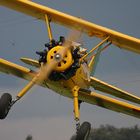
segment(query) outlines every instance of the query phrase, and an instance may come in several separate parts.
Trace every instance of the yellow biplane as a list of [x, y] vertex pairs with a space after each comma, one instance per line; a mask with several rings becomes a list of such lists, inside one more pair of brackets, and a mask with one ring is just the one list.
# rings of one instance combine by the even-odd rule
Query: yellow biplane
[[[94, 89], [134, 103], [140, 104], [140, 98], [132, 94], [125, 91], [100, 80], [90, 75], [95, 71], [96, 63], [97, 59], [102, 51], [112, 44], [119, 48], [128, 50], [136, 53], [140, 53], [140, 39], [135, 38], [110, 29], [106, 28], [84, 20], [58, 11], [42, 5], [36, 3], [29, 0], [1, 0], [0, 5], [4, 6], [33, 17], [38, 19], [44, 21], [47, 26], [48, 33], [50, 41], [49, 43], [45, 44], [45, 49], [42, 51], [36, 53], [40, 56], [39, 60], [35, 60], [28, 58], [21, 58], [22, 61], [27, 64], [38, 68], [38, 71], [34, 71], [28, 68], [21, 66], [0, 58], [0, 71], [9, 74], [28, 80], [29, 82], [17, 95], [15, 99], [12, 99], [12, 97], [9, 93], [5, 93], [1, 96], [0, 101], [0, 119], [4, 119], [7, 115], [11, 107], [23, 96], [36, 84], [51, 89], [57, 93], [73, 100], [75, 121], [76, 121], [77, 140], [87, 140], [88, 138], [91, 126], [89, 122], [85, 122], [80, 125], [80, 117], [79, 112], [81, 103], [85, 102], [105, 108], [111, 110], [129, 115], [140, 118], [140, 107], [129, 103], [100, 94], [91, 91], [89, 87], [93, 87]], [[101, 42], [98, 44], [88, 52], [77, 43], [81, 32], [85, 34], [90, 37], [96, 37], [101, 39]], [[50, 22], [53, 22], [67, 27], [73, 30], [67, 38], [61, 36], [59, 41], [54, 40], [52, 35], [51, 26]]]

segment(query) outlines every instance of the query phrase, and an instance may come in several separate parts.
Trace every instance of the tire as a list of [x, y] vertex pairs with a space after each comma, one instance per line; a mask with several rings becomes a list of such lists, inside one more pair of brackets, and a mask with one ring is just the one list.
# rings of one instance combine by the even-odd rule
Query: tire
[[88, 122], [84, 122], [80, 127], [80, 128], [77, 133], [76, 140], [88, 140], [91, 128], [91, 124]]
[[12, 97], [9, 93], [5, 93], [1, 96], [0, 101], [0, 119], [4, 119], [7, 115], [10, 109], [10, 105], [12, 101]]

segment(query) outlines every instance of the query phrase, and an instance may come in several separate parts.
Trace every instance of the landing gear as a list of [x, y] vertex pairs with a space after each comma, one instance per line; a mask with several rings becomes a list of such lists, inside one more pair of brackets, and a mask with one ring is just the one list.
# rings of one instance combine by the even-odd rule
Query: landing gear
[[80, 123], [80, 115], [79, 113], [80, 105], [82, 101], [78, 100], [78, 95], [79, 87], [77, 86], [75, 86], [72, 91], [73, 95], [74, 107], [74, 112], [76, 124], [76, 130], [77, 134], [76, 136], [76, 140], [88, 140], [91, 128], [91, 124], [88, 122], [84, 122], [81, 126]]
[[77, 132], [76, 140], [88, 140], [91, 128], [91, 124], [88, 122], [84, 122], [80, 127], [78, 131]]
[[11, 107], [12, 100], [12, 96], [8, 93], [5, 93], [1, 96], [0, 101], [0, 119], [5, 119], [5, 118], [7, 115]]

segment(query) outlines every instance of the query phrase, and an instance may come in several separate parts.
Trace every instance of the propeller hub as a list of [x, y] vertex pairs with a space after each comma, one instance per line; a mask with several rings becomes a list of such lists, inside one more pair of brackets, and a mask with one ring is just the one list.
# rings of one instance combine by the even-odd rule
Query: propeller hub
[[54, 59], [58, 62], [62, 61], [61, 60], [61, 55], [58, 53], [54, 55]]

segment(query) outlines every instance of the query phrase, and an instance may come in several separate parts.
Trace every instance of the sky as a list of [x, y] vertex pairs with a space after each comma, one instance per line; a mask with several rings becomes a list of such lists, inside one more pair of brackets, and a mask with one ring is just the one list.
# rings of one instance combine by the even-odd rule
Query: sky
[[[5, 140], [24, 140], [28, 134], [33, 135], [34, 140], [42, 140], [46, 139], [51, 140], [68, 140], [75, 132], [75, 124], [73, 114], [73, 105], [71, 100], [56, 94], [52, 91], [38, 86], [36, 86], [26, 94], [11, 110], [9, 114], [5, 120], [0, 120], [0, 139]], [[140, 38], [140, 31], [139, 27], [140, 23], [140, 8], [139, 10], [140, 1], [136, 0], [129, 0], [125, 1], [119, 0], [115, 1], [115, 0], [73, 0], [69, 1], [63, 0], [33, 0], [36, 2], [58, 10], [87, 20], [100, 25], [110, 28], [135, 37]], [[39, 57], [34, 53], [38, 50], [44, 49], [44, 43], [49, 41], [45, 24], [41, 21], [35, 19], [0, 6], [0, 57], [18, 64], [28, 67], [30, 67], [19, 61], [20, 57], [27, 57], [35, 59]], [[96, 77], [119, 87], [136, 95], [140, 96], [140, 55], [123, 50], [112, 45], [102, 53], [96, 72]], [[95, 106], [84, 103], [81, 106], [81, 122], [86, 121], [91, 122], [93, 128], [97, 128], [102, 124], [109, 124], [118, 127], [130, 127], [140, 123], [139, 119], [111, 111]], [[0, 94], [7, 92], [11, 93], [14, 97], [27, 83], [27, 81], [8, 75], [0, 73]], [[69, 29], [53, 24], [53, 35], [56, 40], [61, 35], [67, 36]], [[96, 43], [95, 38], [89, 38], [83, 35], [82, 41], [89, 51]]]

